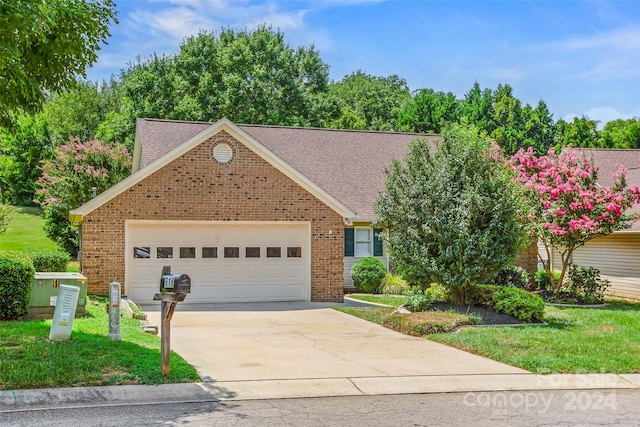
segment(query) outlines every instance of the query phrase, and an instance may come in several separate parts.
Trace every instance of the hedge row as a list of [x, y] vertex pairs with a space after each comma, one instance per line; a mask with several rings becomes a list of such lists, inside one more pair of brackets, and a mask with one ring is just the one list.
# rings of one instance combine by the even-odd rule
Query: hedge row
[[60, 271], [65, 272], [70, 258], [67, 252], [47, 250], [33, 250], [31, 251], [6, 251], [0, 252], [0, 320], [14, 320], [26, 314], [29, 306], [32, 282], [36, 271], [51, 272]]

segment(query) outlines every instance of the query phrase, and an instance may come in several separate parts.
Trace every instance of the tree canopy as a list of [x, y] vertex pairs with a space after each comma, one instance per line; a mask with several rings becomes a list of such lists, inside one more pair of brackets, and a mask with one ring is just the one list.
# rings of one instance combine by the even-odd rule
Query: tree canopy
[[3, 0], [0, 5], [0, 126], [13, 123], [15, 114], [21, 112], [34, 112], [40, 107], [48, 92], [62, 91], [71, 88], [74, 84], [78, 75], [84, 76], [86, 68], [96, 61], [100, 43], [105, 42], [110, 33], [108, 27], [111, 22], [116, 22], [113, 0], [97, 0], [93, 1], [81, 0]]
[[196, 36], [189, 37], [181, 44], [179, 53], [171, 57], [153, 55], [149, 60], [137, 62], [122, 73], [123, 111], [132, 122], [138, 117], [148, 117], [169, 119], [213, 121], [225, 116], [234, 122], [277, 125], [319, 125], [318, 121], [311, 114], [316, 96], [326, 90], [328, 82], [328, 67], [313, 46], [293, 48], [286, 43], [283, 34], [267, 26], [261, 26], [252, 31], [227, 28], [218, 32], [202, 32]]

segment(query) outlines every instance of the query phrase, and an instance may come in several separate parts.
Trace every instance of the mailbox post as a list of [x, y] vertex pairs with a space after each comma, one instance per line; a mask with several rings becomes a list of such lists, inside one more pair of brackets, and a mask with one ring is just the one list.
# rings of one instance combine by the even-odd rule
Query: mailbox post
[[163, 267], [160, 283], [160, 293], [155, 295], [154, 299], [161, 301], [161, 371], [162, 375], [168, 375], [170, 371], [170, 323], [177, 303], [183, 301], [190, 292], [191, 280], [189, 276], [185, 274], [171, 274], [170, 267]]

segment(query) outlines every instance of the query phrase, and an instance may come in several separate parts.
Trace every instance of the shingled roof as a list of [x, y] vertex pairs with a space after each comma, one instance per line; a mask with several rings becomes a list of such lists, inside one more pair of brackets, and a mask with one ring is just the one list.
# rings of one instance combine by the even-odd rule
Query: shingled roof
[[[357, 214], [359, 219], [369, 220], [374, 218], [373, 205], [378, 192], [384, 187], [385, 177], [383, 170], [394, 159], [402, 159], [408, 150], [409, 143], [418, 137], [425, 137], [432, 141], [437, 140], [438, 136], [407, 133], [342, 130], [241, 124], [236, 126], [266, 147], [271, 152]], [[137, 119], [136, 134], [141, 148], [139, 168], [144, 168], [194, 136], [210, 127], [213, 123], [152, 119]], [[629, 185], [640, 185], [640, 149], [581, 149], [584, 155], [592, 158], [599, 169], [599, 183], [607, 188], [613, 185], [616, 167], [619, 163], [628, 169], [627, 181]], [[629, 230], [640, 231], [640, 220]], [[640, 207], [632, 209], [640, 214]]]
[[[628, 187], [637, 185], [640, 186], [640, 149], [581, 149], [585, 157], [593, 159], [595, 166], [599, 168], [598, 177], [598, 183], [604, 187], [612, 187], [615, 181], [615, 176], [618, 171], [617, 164], [629, 169], [626, 178]], [[622, 231], [640, 232], [640, 221], [636, 221], [629, 229]], [[635, 213], [640, 214], [640, 206], [636, 205], [626, 213]]]
[[[411, 133], [359, 131], [256, 125], [237, 125], [237, 127], [265, 146], [270, 151], [356, 213], [358, 219], [369, 220], [375, 218], [373, 207], [378, 191], [384, 187], [385, 177], [383, 170], [394, 159], [402, 159], [408, 150], [409, 143], [421, 135]], [[137, 134], [141, 147], [140, 168], [145, 167], [181, 144], [209, 127], [212, 123], [149, 119], [137, 119]], [[435, 141], [438, 137], [434, 135], [422, 135], [422, 136]]]

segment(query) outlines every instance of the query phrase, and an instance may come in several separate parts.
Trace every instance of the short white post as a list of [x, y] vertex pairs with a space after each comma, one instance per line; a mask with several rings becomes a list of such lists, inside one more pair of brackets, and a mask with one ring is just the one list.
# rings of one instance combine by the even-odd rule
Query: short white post
[[120, 319], [121, 316], [120, 311], [120, 298], [121, 300], [120, 290], [121, 286], [119, 282], [111, 282], [109, 286], [110, 290], [109, 295], [109, 331], [108, 338], [114, 340], [121, 340]]

